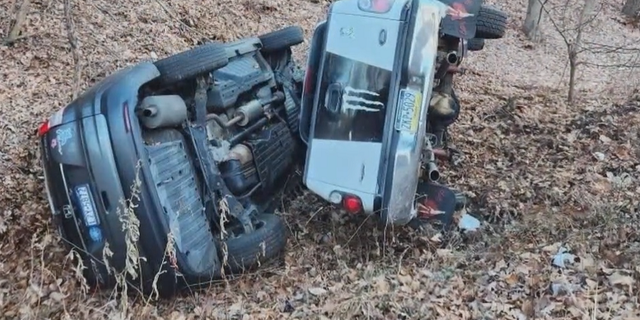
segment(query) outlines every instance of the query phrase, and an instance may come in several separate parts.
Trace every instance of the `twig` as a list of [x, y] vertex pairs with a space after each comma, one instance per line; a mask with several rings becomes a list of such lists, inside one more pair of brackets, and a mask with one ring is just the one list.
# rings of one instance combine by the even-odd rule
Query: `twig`
[[165, 12], [169, 17], [173, 19], [179, 23], [187, 29], [194, 32], [200, 36], [204, 37], [205, 36], [203, 33], [184, 22], [176, 13], [172, 12], [172, 10], [165, 4], [160, 0], [156, 0], [156, 2]]
[[3, 42], [6, 44], [10, 44], [22, 38], [20, 35], [23, 26], [26, 20], [26, 18], [29, 8], [30, 0], [23, 0], [20, 6], [16, 15], [15, 21], [9, 32], [7, 38]]
[[66, 27], [68, 41], [71, 48], [73, 58], [74, 62], [74, 75], [73, 79], [74, 83], [74, 88], [72, 96], [73, 100], [77, 98], [80, 88], [80, 81], [81, 71], [80, 56], [78, 46], [77, 38], [75, 34], [75, 28], [72, 16], [71, 9], [72, 5], [70, 0], [64, 0], [65, 29]]

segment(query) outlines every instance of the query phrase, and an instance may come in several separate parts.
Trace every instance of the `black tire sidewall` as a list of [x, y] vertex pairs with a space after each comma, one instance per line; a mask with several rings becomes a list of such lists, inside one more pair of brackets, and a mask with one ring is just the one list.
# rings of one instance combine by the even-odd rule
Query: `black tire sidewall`
[[507, 23], [508, 17], [506, 13], [492, 6], [487, 6], [483, 5], [480, 9], [477, 20], [475, 38], [494, 39], [499, 39], [503, 37], [506, 32]]
[[164, 85], [169, 85], [193, 78], [199, 75], [214, 71], [227, 65], [229, 61], [224, 45], [213, 42], [204, 44], [157, 61], [154, 64], [160, 72], [159, 82]]
[[467, 41], [467, 50], [472, 51], [482, 51], [485, 45], [485, 39], [479, 38], [473, 38]]
[[225, 240], [220, 246], [220, 251], [221, 261], [224, 261], [226, 249], [226, 263], [225, 268], [233, 273], [240, 272], [256, 267], [260, 263], [272, 259], [282, 252], [286, 245], [287, 239], [286, 227], [282, 219], [278, 216], [274, 214], [261, 214], [256, 217], [256, 220], [261, 221], [263, 225], [259, 228], [248, 234], [243, 234], [238, 237]]
[[285, 50], [290, 48], [303, 42], [304, 40], [304, 34], [301, 27], [297, 26], [290, 26], [259, 36], [263, 46], [261, 50], [262, 52], [269, 53]]

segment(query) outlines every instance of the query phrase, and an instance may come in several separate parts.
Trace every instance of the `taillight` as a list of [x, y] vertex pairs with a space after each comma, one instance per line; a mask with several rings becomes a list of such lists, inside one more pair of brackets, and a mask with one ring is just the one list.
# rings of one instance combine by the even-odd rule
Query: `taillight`
[[48, 119], [47, 119], [39, 126], [38, 131], [38, 137], [42, 137], [43, 136], [48, 132], [50, 128], [49, 123], [50, 123]]
[[307, 68], [305, 75], [305, 79], [303, 85], [303, 90], [305, 95], [306, 95], [310, 94], [313, 90], [314, 82], [313, 72], [311, 68]]
[[363, 209], [361, 200], [357, 196], [351, 195], [345, 195], [343, 198], [342, 204], [345, 210], [348, 212], [353, 214], [360, 213]]
[[384, 13], [388, 12], [391, 8], [395, 0], [358, 0], [358, 6], [361, 10], [369, 12], [378, 13]]
[[50, 118], [46, 120], [39, 126], [38, 131], [38, 136], [41, 137], [45, 135], [50, 129], [59, 125], [62, 124], [63, 120], [63, 116], [65, 109], [66, 108], [61, 108], [53, 114]]

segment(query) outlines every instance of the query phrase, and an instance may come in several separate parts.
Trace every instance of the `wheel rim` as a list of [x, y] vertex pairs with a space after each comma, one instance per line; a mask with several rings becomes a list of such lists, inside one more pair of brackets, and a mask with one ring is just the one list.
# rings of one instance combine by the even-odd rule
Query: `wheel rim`
[[[240, 238], [245, 235], [248, 235], [244, 232], [244, 228], [238, 223], [234, 223], [230, 228], [226, 230], [229, 236], [227, 240]], [[263, 220], [261, 219], [254, 222], [254, 229], [253, 233], [265, 227], [267, 223]]]

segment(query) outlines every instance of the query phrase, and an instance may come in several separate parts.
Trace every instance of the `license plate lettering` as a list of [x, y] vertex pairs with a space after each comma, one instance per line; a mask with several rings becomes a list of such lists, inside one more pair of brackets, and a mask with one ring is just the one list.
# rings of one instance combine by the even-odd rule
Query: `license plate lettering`
[[92, 198], [88, 186], [85, 185], [76, 187], [76, 193], [78, 200], [78, 205], [82, 214], [84, 219], [85, 225], [89, 227], [98, 225], [99, 223]]
[[396, 117], [395, 130], [413, 133], [417, 132], [421, 102], [421, 93], [419, 92], [406, 89], [401, 89], [400, 94], [398, 113]]

